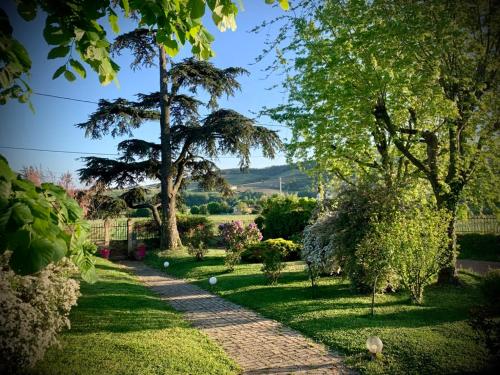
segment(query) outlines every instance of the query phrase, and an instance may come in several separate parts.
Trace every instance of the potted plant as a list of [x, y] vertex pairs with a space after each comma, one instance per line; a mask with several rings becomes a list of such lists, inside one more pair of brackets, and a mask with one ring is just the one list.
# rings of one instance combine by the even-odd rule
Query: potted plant
[[144, 244], [139, 244], [136, 249], [135, 253], [135, 257], [137, 260], [141, 260], [145, 257], [146, 253], [146, 245]]
[[104, 259], [109, 259], [110, 253], [110, 249], [106, 248], [101, 248], [99, 252], [101, 257], [106, 258]]

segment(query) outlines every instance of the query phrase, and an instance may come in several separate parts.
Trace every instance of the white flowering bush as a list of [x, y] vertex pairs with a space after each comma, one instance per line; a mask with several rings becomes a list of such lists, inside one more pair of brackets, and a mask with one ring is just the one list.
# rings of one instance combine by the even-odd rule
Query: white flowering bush
[[23, 276], [17, 274], [9, 267], [9, 259], [12, 252], [4, 252], [0, 257], [0, 373], [4, 374], [24, 372], [24, 370], [31, 367], [42, 358], [49, 347], [57, 343], [57, 335], [62, 329], [71, 327], [68, 316], [71, 309], [76, 303], [79, 296], [79, 283], [70, 277], [77, 269], [74, 264], [65, 258], [55, 264], [51, 263], [39, 272], [31, 275]]
[[332, 238], [335, 227], [332, 224], [334, 214], [320, 216], [315, 223], [306, 227], [303, 233], [303, 247], [301, 253], [301, 258], [305, 261], [308, 266], [309, 274], [313, 286], [317, 284], [320, 274], [331, 274], [338, 269], [338, 264], [335, 255], [335, 248], [333, 244]]

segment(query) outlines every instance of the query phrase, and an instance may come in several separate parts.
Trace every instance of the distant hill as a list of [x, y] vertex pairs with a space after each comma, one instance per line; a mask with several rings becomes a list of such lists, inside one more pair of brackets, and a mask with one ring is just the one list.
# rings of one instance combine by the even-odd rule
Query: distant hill
[[[299, 171], [297, 167], [293, 165], [281, 165], [262, 168], [251, 168], [243, 172], [237, 168], [221, 170], [222, 174], [230, 184], [237, 187], [237, 191], [253, 191], [271, 194], [279, 192], [279, 181], [281, 176], [282, 184], [282, 191], [285, 193], [315, 193], [316, 189], [313, 182], [313, 179], [303, 172]], [[199, 191], [197, 183], [193, 183], [188, 186], [188, 191]], [[159, 184], [153, 184], [146, 186], [153, 190], [159, 189]]]
[[296, 166], [292, 165], [283, 165], [264, 168], [251, 168], [242, 173], [238, 168], [222, 170], [222, 174], [230, 184], [236, 186], [238, 191], [260, 191], [266, 193], [274, 193], [279, 191], [280, 177], [282, 182], [282, 191], [290, 193], [307, 192], [311, 192], [315, 191], [312, 179], [306, 174], [298, 170]]

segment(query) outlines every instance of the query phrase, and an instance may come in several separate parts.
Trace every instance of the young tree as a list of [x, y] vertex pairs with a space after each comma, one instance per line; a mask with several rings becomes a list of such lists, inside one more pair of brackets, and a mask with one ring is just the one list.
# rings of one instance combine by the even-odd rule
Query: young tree
[[[254, 121], [232, 110], [217, 109], [217, 98], [224, 94], [232, 96], [239, 85], [234, 77], [246, 71], [239, 68], [216, 69], [211, 63], [188, 59], [178, 63], [172, 63], [168, 73], [166, 67], [167, 61], [164, 49], [159, 47], [160, 60], [161, 92], [138, 95], [139, 101], [135, 102], [119, 99], [112, 102], [101, 100], [97, 111], [91, 115], [88, 121], [77, 126], [86, 130], [86, 135], [97, 139], [110, 132], [113, 136], [129, 134], [145, 122], [155, 120], [160, 122], [161, 144], [132, 139], [121, 142], [118, 147], [123, 156], [118, 160], [90, 157], [86, 158], [86, 167], [79, 172], [82, 181], [96, 180], [108, 185], [114, 183], [120, 186], [136, 184], [146, 178], [159, 179], [161, 183], [161, 205], [162, 248], [175, 248], [181, 245], [176, 223], [177, 196], [187, 176], [198, 182], [204, 188], [211, 189], [217, 187], [228, 190], [225, 181], [220, 175], [217, 167], [210, 159], [222, 154], [232, 154], [240, 157], [240, 169], [249, 167], [251, 147], [261, 147], [266, 157], [274, 157], [276, 149], [282, 147], [277, 133], [261, 126], [255, 126]], [[134, 66], [141, 64], [152, 65], [156, 51], [147, 41], [152, 35], [144, 30], [137, 30], [117, 40], [117, 48], [128, 47], [135, 51], [136, 60]], [[184, 94], [182, 88], [194, 93], [201, 88], [209, 93], [208, 107], [215, 111], [201, 119], [197, 109], [202, 103], [193, 96]], [[142, 200], [137, 196], [126, 201], [136, 204]], [[148, 206], [156, 217], [153, 204]]]
[[455, 280], [456, 245], [455, 224], [457, 205], [465, 188], [474, 178], [474, 172], [484, 164], [486, 158], [498, 160], [499, 96], [498, 68], [500, 36], [500, 7], [498, 3], [484, 0], [448, 2], [438, 0], [425, 2], [391, 1], [367, 2], [327, 0], [313, 5], [312, 15], [296, 19], [293, 24], [295, 36], [288, 48], [296, 53], [295, 71], [285, 83], [290, 92], [290, 104], [270, 111], [274, 118], [288, 122], [294, 132], [291, 149], [293, 156], [310, 160], [311, 153], [315, 155], [319, 164], [328, 166], [337, 175], [351, 182], [374, 170], [388, 186], [403, 179], [414, 177], [427, 180], [439, 208], [448, 210], [451, 214], [448, 228], [449, 244], [446, 262], [440, 273], [440, 282]]

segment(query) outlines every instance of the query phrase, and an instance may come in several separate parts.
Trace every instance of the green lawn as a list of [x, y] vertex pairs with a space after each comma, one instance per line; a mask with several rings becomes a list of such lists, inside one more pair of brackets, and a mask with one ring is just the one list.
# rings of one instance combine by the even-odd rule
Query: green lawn
[[113, 263], [100, 259], [96, 262], [100, 281], [92, 285], [81, 282], [82, 295], [71, 314], [72, 329], [61, 334], [61, 349], [51, 349], [34, 370], [33, 374], [86, 374], [234, 374], [239, 372], [236, 364], [217, 346], [198, 330], [194, 329], [166, 304], [137, 281], [135, 277]]
[[220, 224], [229, 222], [234, 221], [241, 221], [245, 224], [249, 224], [249, 223], [253, 222], [258, 215], [252, 214], [243, 215], [227, 214], [223, 214], [219, 215], [209, 215], [208, 218], [217, 226]]
[[[377, 296], [376, 317], [369, 316], [370, 296], [353, 294], [347, 281], [332, 277], [322, 280], [316, 298], [312, 295], [302, 262], [290, 262], [278, 286], [268, 286], [260, 270], [261, 264], [244, 264], [237, 267], [234, 273], [226, 273], [223, 264], [223, 251], [211, 249], [205, 261], [199, 262], [184, 254], [170, 254], [167, 258], [170, 262], [168, 274], [189, 279], [199, 286], [211, 290], [232, 301], [250, 308], [286, 324], [346, 355], [347, 364], [366, 374], [446, 374], [482, 371], [488, 358], [486, 351], [474, 341], [473, 332], [466, 323], [469, 307], [482, 302], [477, 286], [479, 277], [473, 274], [461, 273], [462, 287], [442, 287], [434, 286], [427, 288], [424, 306], [410, 305], [408, 294], [402, 293]], [[370, 362], [365, 347], [366, 337], [377, 334], [384, 342], [383, 359]], [[152, 254], [146, 261], [160, 269], [165, 258]], [[214, 275], [218, 277], [216, 288], [210, 288], [206, 279]]]

